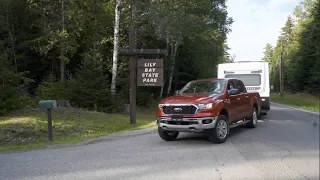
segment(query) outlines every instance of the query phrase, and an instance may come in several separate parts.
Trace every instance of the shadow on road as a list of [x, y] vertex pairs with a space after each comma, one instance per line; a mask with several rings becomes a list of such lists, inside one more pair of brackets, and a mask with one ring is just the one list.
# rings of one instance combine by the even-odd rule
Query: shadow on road
[[[176, 141], [182, 141], [180, 142], [187, 141], [200, 141], [207, 142], [211, 144], [208, 139], [206, 135], [203, 133], [180, 133]], [[232, 136], [237, 136], [241, 134], [245, 131], [252, 130], [243, 126], [237, 126], [239, 127], [231, 128], [230, 131], [228, 139], [232, 139], [234, 137]]]

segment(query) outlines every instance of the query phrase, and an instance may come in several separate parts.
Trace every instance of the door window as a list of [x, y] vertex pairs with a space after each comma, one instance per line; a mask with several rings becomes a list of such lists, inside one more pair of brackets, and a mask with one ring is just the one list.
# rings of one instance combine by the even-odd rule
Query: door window
[[228, 83], [227, 90], [234, 89], [235, 87], [232, 81], [229, 81]]
[[240, 90], [240, 93], [246, 93], [246, 89], [245, 88], [241, 82], [242, 81], [236, 80], [234, 80], [236, 88]]

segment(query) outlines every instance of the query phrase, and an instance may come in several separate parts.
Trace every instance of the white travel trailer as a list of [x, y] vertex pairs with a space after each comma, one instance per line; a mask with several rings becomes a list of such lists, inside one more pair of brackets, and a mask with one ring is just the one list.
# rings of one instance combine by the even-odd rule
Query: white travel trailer
[[261, 114], [262, 114], [266, 115], [267, 113], [270, 109], [270, 95], [269, 72], [269, 66], [268, 62], [260, 61], [238, 61], [240, 62], [228, 63], [223, 63], [218, 65], [218, 78], [236, 78], [242, 80], [248, 92], [254, 91], [259, 92], [259, 93], [261, 97]]

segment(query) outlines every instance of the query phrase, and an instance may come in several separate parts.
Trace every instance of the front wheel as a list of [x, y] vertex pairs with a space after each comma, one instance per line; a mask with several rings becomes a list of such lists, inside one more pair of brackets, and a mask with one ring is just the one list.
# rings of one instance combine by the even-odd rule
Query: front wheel
[[211, 130], [211, 132], [208, 137], [211, 142], [216, 143], [223, 143], [227, 140], [229, 133], [229, 126], [227, 117], [223, 115], [219, 115], [217, 119], [216, 125], [214, 129]]
[[258, 118], [257, 109], [254, 107], [253, 106], [252, 114], [249, 122], [247, 124], [246, 122], [246, 127], [249, 128], [256, 128], [258, 120]]
[[176, 139], [179, 134], [179, 132], [169, 131], [163, 129], [159, 127], [158, 128], [158, 133], [161, 138], [166, 141], [172, 141]]

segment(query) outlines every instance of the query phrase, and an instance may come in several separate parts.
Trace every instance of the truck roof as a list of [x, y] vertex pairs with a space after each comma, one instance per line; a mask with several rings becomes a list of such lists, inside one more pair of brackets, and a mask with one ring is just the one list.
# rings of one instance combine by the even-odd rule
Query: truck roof
[[205, 79], [191, 80], [194, 82], [205, 81], [209, 81], [220, 80], [224, 80], [235, 79], [233, 78], [203, 78]]

